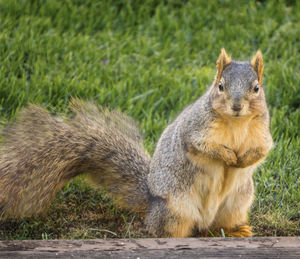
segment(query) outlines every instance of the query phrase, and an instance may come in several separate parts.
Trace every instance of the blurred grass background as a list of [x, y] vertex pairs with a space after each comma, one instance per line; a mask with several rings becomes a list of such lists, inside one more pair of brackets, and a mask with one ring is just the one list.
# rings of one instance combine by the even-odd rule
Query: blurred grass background
[[[256, 198], [250, 213], [250, 219], [257, 236], [300, 235], [300, 161], [300, 108], [300, 1], [230, 1], [226, 0], [212, 1], [182, 1], [178, 0], [152, 1], [108, 0], [104, 1], [82, 0], [13, 0], [7, 1], [1, 0], [0, 6], [0, 121], [2, 125], [14, 119], [16, 113], [29, 103], [39, 104], [54, 113], [65, 113], [71, 96], [94, 100], [101, 105], [120, 110], [133, 117], [139, 124], [145, 139], [145, 147], [152, 153], [162, 131], [184, 107], [198, 98], [212, 82], [216, 71], [215, 63], [222, 46], [234, 59], [250, 60], [258, 48], [263, 52], [265, 67], [264, 83], [271, 116], [271, 129], [276, 145], [266, 161], [255, 173]], [[144, 237], [140, 216], [118, 209], [104, 192], [95, 191], [88, 187], [84, 179], [80, 178], [67, 185], [58, 195], [46, 215], [27, 219], [0, 221], [0, 239], [100, 238], [105, 237]]]

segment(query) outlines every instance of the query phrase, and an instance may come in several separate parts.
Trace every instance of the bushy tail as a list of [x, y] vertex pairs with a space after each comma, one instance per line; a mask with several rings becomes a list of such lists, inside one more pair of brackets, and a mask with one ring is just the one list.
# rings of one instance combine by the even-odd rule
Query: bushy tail
[[0, 151], [0, 216], [9, 217], [15, 217], [28, 216], [42, 212], [47, 208], [50, 202], [57, 192], [69, 181], [80, 174], [88, 174], [92, 183], [97, 186], [103, 187], [110, 192], [119, 205], [137, 211], [145, 211], [149, 202], [150, 196], [146, 182], [146, 176], [149, 170], [150, 157], [142, 146], [142, 139], [137, 128], [131, 119], [118, 112], [105, 110], [99, 111], [98, 107], [91, 103], [74, 100], [71, 105], [72, 116], [66, 119], [52, 116], [45, 110], [37, 106], [32, 105], [22, 111], [14, 123], [3, 131], [3, 142]]

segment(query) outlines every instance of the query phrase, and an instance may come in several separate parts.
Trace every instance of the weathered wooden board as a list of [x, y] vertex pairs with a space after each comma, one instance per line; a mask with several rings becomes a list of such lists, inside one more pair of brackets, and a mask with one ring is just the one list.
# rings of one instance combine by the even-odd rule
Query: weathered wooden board
[[253, 238], [197, 238], [175, 239], [155, 239], [151, 238], [147, 239], [113, 239], [101, 240], [97, 239], [93, 240], [47, 240], [5, 241], [0, 241], [0, 258], [98, 258], [194, 258], [285, 258], [300, 258], [300, 237], [271, 237], [263, 238], [255, 237]]

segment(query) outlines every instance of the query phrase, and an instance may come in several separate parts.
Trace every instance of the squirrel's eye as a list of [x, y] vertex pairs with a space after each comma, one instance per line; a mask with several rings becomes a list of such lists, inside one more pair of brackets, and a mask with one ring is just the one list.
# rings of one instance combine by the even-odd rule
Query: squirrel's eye
[[222, 91], [224, 90], [223, 84], [221, 83], [219, 83], [219, 90]]
[[254, 90], [254, 91], [256, 94], [259, 90], [259, 86], [257, 85], [255, 85]]

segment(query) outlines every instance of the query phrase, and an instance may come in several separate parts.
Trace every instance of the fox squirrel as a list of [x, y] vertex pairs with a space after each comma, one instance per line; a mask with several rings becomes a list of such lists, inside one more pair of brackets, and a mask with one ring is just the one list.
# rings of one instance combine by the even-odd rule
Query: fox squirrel
[[158, 142], [152, 159], [144, 149], [139, 131], [133, 121], [125, 115], [115, 111], [102, 110], [92, 103], [74, 100], [70, 104], [73, 115], [66, 118], [55, 117], [40, 107], [32, 105], [20, 112], [16, 122], [4, 129], [0, 158], [0, 216], [5, 217], [24, 217], [43, 212], [57, 192], [69, 181], [80, 174], [87, 174], [92, 184], [107, 189], [119, 205], [137, 212], [144, 213], [146, 227], [154, 236], [165, 237], [186, 237], [192, 234], [193, 229], [202, 230], [223, 228], [228, 236], [252, 236], [251, 227], [247, 225], [247, 213], [253, 199], [254, 190], [252, 176], [254, 170], [267, 155], [273, 144], [269, 128], [269, 116], [262, 84], [263, 64], [261, 52], [257, 52], [251, 62], [242, 62], [232, 61], [223, 48], [217, 62], [217, 72], [214, 82], [204, 95], [185, 109], [179, 115], [164, 131]]

